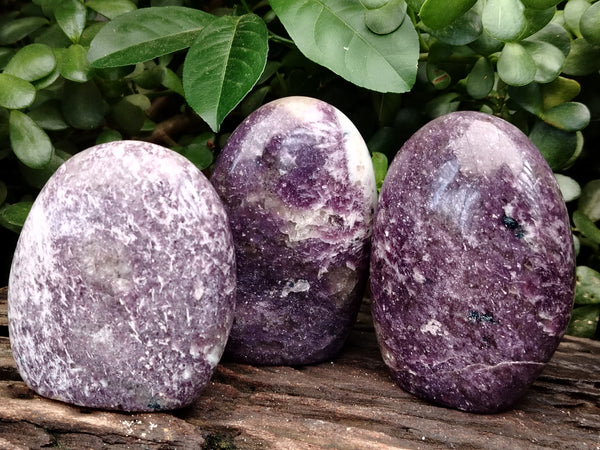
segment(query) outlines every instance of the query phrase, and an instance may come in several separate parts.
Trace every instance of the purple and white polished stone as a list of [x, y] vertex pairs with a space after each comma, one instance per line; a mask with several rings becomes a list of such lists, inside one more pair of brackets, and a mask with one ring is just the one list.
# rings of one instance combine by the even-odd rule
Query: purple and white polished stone
[[574, 254], [568, 214], [553, 174], [540, 153], [522, 132], [504, 120], [478, 112], [456, 112], [435, 119], [412, 136], [395, 157], [382, 188], [374, 226], [371, 260], [371, 289], [376, 330], [383, 358], [395, 380], [407, 391], [436, 403], [472, 412], [491, 413], [511, 407], [539, 374], [556, 349], [569, 321], [574, 292]]
[[181, 155], [157, 145], [134, 141], [122, 141], [95, 146], [76, 155], [59, 168], [38, 196], [25, 223], [15, 253], [9, 280], [8, 305], [10, 341], [18, 369], [27, 385], [43, 396], [82, 406], [131, 411], [172, 410], [190, 404], [207, 384], [223, 352], [233, 319], [235, 296], [235, 255], [227, 217], [221, 201], [206, 177]]
[[328, 103], [305, 97], [287, 97], [264, 105], [248, 117], [233, 133], [217, 162], [211, 180], [228, 209], [236, 249], [237, 271], [237, 308], [232, 331], [225, 354], [234, 360], [257, 364], [307, 364], [331, 358], [340, 350], [352, 327], [363, 295], [368, 273], [369, 248], [376, 197], [374, 174], [368, 150], [358, 131], [346, 116]]

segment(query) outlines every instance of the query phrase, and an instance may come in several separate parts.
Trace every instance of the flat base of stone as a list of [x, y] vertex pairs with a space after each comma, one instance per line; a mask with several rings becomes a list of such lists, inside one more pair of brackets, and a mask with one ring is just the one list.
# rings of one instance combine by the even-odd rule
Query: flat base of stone
[[[379, 353], [367, 303], [365, 303], [349, 340], [337, 359], [315, 365], [291, 367], [257, 367], [243, 364], [225, 363], [218, 366], [212, 380], [200, 398], [190, 407], [170, 413], [127, 414], [79, 408], [37, 396], [20, 380], [10, 353], [8, 337], [0, 334], [0, 448], [18, 449], [57, 446], [67, 448], [122, 448], [141, 449], [178, 448], [185, 449], [218, 448], [239, 449], [272, 448], [406, 448], [600, 448], [600, 341], [566, 336], [541, 375], [514, 409], [495, 415], [471, 414], [432, 405], [405, 392], [392, 381]], [[0, 333], [6, 323], [6, 292], [0, 288]]]

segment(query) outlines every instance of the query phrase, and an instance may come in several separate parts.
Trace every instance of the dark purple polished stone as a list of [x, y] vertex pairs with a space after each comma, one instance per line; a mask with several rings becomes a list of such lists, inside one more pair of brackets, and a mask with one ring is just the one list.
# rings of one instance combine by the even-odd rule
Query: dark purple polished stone
[[248, 117], [233, 133], [218, 160], [211, 180], [228, 209], [236, 250], [238, 284], [237, 306], [233, 328], [225, 354], [235, 360], [257, 364], [306, 364], [331, 358], [338, 352], [350, 331], [363, 295], [368, 273], [369, 243], [376, 197], [373, 169], [365, 143], [349, 119], [329, 104], [306, 97], [289, 97], [264, 105]]
[[436, 403], [468, 411], [488, 413], [502, 410], [512, 406], [539, 374], [556, 349], [568, 323], [574, 294], [574, 254], [568, 214], [552, 172], [540, 153], [522, 132], [504, 120], [478, 112], [457, 112], [440, 117], [422, 128], [406, 142], [392, 163], [382, 189], [374, 226], [371, 260], [371, 286], [374, 320], [382, 354], [395, 380], [407, 391]]
[[23, 228], [14, 257], [9, 283], [8, 309], [11, 346], [21, 376], [30, 387], [43, 396], [83, 406], [132, 411], [149, 411], [179, 408], [192, 402], [206, 385], [223, 352], [233, 319], [235, 295], [235, 262], [232, 238], [222, 203], [207, 179], [186, 158], [156, 145], [132, 140], [99, 145], [74, 156], [58, 169], [37, 198]]

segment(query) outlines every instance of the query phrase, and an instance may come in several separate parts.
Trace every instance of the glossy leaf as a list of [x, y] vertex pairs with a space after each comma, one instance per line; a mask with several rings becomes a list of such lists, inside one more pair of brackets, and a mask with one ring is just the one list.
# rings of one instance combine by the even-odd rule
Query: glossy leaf
[[592, 45], [600, 46], [600, 2], [597, 2], [590, 6], [590, 7], [580, 19], [580, 30], [582, 37]]
[[58, 63], [51, 73], [44, 77], [38, 80], [31, 82], [38, 91], [42, 90], [48, 87], [54, 83], [58, 79], [60, 75], [60, 71], [58, 69]]
[[210, 133], [203, 133], [195, 138], [191, 143], [177, 150], [177, 151], [189, 160], [200, 170], [204, 170], [210, 166], [214, 159], [214, 155], [210, 147], [214, 147], [215, 135], [209, 132]]
[[214, 16], [199, 10], [185, 7], [165, 6], [144, 8], [120, 15], [101, 29], [92, 41], [88, 54], [88, 59], [93, 67], [115, 67], [140, 63], [170, 53], [189, 47], [204, 27], [214, 20]]
[[35, 87], [30, 83], [22, 79], [6, 73], [0, 73], [0, 107], [11, 109], [22, 109], [32, 104], [35, 99], [36, 93]]
[[78, 44], [74, 44], [65, 49], [60, 49], [59, 56], [59, 69], [60, 73], [65, 79], [77, 82], [85, 82], [91, 79], [91, 68], [87, 60], [87, 50], [82, 46]]
[[50, 74], [56, 66], [56, 60], [52, 49], [45, 44], [35, 43], [24, 46], [14, 55], [5, 68], [4, 73], [11, 74], [27, 81], [32, 81], [40, 79]]
[[518, 37], [518, 39], [523, 39], [532, 35], [544, 28], [548, 24], [550, 23], [555, 14], [556, 8], [552, 7], [544, 10], [530, 9], [526, 8], [524, 11], [525, 23], [526, 21], [525, 27]]
[[586, 338], [591, 338], [595, 337], [596, 331], [598, 325], [600, 310], [600, 305], [593, 304], [595, 305], [587, 305], [575, 308], [573, 310], [570, 322], [566, 331], [567, 334]]
[[542, 94], [544, 106], [544, 109], [549, 109], [562, 103], [570, 101], [580, 94], [581, 88], [580, 84], [575, 80], [559, 77], [551, 82], [542, 86]]
[[162, 81], [162, 85], [167, 88], [177, 93], [182, 96], [184, 96], [183, 84], [179, 76], [169, 68], [165, 68], [165, 73]]
[[564, 19], [567, 26], [573, 34], [578, 37], [582, 37], [580, 30], [580, 22], [582, 18], [585, 14], [590, 5], [587, 0], [570, 0], [565, 4], [564, 11]]
[[579, 210], [576, 210], [573, 214], [573, 222], [576, 228], [580, 233], [593, 242], [600, 245], [600, 230], [595, 224], [592, 220]]
[[495, 73], [493, 66], [488, 59], [484, 57], [480, 57], [474, 65], [467, 77], [466, 84], [467, 91], [470, 96], [476, 99], [481, 99], [487, 97], [494, 85]]
[[526, 27], [526, 21], [524, 13], [524, 7], [520, 1], [512, 0], [488, 0], [483, 8], [482, 17], [483, 26], [486, 31], [495, 38], [502, 41], [510, 41], [516, 39]]
[[28, 113], [29, 117], [35, 121], [40, 127], [46, 130], [52, 130], [54, 131], [67, 129], [69, 126], [64, 119], [60, 110], [60, 101], [57, 100], [53, 101], [52, 100], [43, 103]]
[[390, 3], [391, 0], [360, 0], [361, 3], [365, 8], [370, 9], [377, 9], [382, 7], [389, 3]]
[[12, 44], [26, 37], [43, 26], [49, 23], [47, 19], [40, 17], [26, 17], [24, 18], [16, 19], [4, 24], [0, 27], [0, 45], [5, 45]]
[[122, 140], [123, 138], [120, 132], [116, 130], [110, 129], [109, 129], [102, 131], [97, 137], [95, 143], [97, 145], [104, 143], [112, 142]]
[[534, 80], [539, 83], [548, 83], [556, 79], [561, 72], [564, 64], [565, 58], [564, 54], [556, 47], [545, 42], [524, 40], [520, 43], [527, 51], [534, 61], [536, 66], [536, 70]]
[[521, 0], [521, 1], [525, 7], [529, 8], [542, 10], [545, 9], [550, 8], [557, 5], [557, 4], [561, 2], [561, 0]]
[[469, 47], [481, 55], [488, 56], [499, 51], [503, 48], [504, 44], [503, 42], [496, 39], [491, 36], [486, 32], [482, 32], [478, 38], [474, 41], [469, 44]]
[[429, 81], [433, 86], [436, 90], [442, 90], [446, 88], [450, 85], [451, 81], [451, 76], [444, 70], [439, 68], [433, 64], [428, 62], [426, 68], [426, 74]]
[[425, 108], [428, 116], [432, 119], [451, 112], [457, 111], [460, 104], [459, 98], [459, 94], [455, 92], [450, 92], [445, 94], [439, 95], [431, 100], [427, 103]]
[[522, 86], [530, 83], [534, 81], [537, 70], [535, 62], [531, 56], [521, 44], [508, 42], [505, 45], [498, 60], [497, 67], [498, 75], [506, 84], [514, 86]]
[[385, 5], [376, 9], [369, 9], [365, 11], [365, 23], [371, 31], [377, 34], [389, 34], [396, 30], [403, 22], [406, 16], [407, 5], [404, 0], [391, 0]]
[[419, 11], [419, 15], [424, 24], [428, 27], [434, 29], [440, 29], [450, 24], [459, 17], [465, 13], [474, 6], [477, 0], [457, 0], [453, 1], [450, 8], [448, 0], [426, 0]]
[[600, 303], [600, 273], [587, 266], [577, 266], [576, 269], [575, 303], [576, 305], [596, 304]]
[[551, 22], [535, 34], [526, 39], [529, 41], [534, 41], [545, 42], [554, 46], [561, 50], [562, 53], [566, 56], [569, 54], [571, 46], [571, 39], [567, 31], [561, 26], [555, 23]]
[[133, 94], [124, 98], [111, 107], [111, 115], [114, 122], [118, 124], [120, 128], [128, 133], [133, 134], [139, 132], [142, 128], [146, 119], [146, 115], [144, 111], [150, 107], [150, 102], [147, 97], [140, 94]]
[[43, 187], [49, 179], [54, 173], [71, 155], [63, 151], [56, 149], [54, 152], [50, 162], [40, 169], [34, 169], [24, 166], [21, 170], [24, 180], [30, 185], [39, 189], [43, 188]]
[[271, 6], [302, 53], [311, 60], [326, 67], [356, 85], [380, 92], [405, 92], [410, 90], [415, 82], [419, 49], [418, 37], [411, 20], [404, 20], [401, 26], [393, 33], [381, 36], [373, 34], [364, 23], [364, 7], [358, 2], [350, 2], [346, 0], [331, 0], [326, 3], [319, 0], [271, 0]]
[[579, 38], [572, 41], [570, 51], [565, 61], [563, 68], [563, 73], [574, 76], [581, 76], [588, 75], [600, 70], [600, 47], [593, 46], [583, 38]]
[[135, 10], [137, 9], [136, 4], [128, 0], [87, 0], [86, 6], [107, 18], [112, 20], [121, 15]]
[[543, 99], [541, 89], [538, 83], [533, 82], [524, 86], [511, 86], [507, 89], [511, 100], [518, 104], [522, 108], [526, 111], [537, 116], [541, 116], [544, 110]]
[[101, 124], [105, 113], [105, 107], [102, 95], [93, 81], [89, 81], [85, 83], [77, 83], [68, 81], [65, 85], [65, 92], [69, 92], [69, 95], [64, 97], [62, 103], [62, 112], [64, 117], [71, 126], [80, 129], [91, 129], [95, 128]]
[[40, 168], [49, 163], [53, 153], [53, 147], [49, 137], [35, 121], [17, 109], [10, 112], [9, 121], [10, 142], [14, 153], [21, 162], [27, 166], [33, 168]]
[[554, 174], [557, 181], [565, 202], [570, 202], [577, 199], [581, 194], [581, 188], [578, 182], [572, 178], [561, 174]]
[[0, 225], [17, 233], [22, 229], [28, 214], [34, 202], [26, 201], [3, 206], [0, 210]]
[[80, 0], [61, 0], [53, 11], [58, 24], [65, 34], [72, 42], [77, 43], [85, 27], [87, 14], [87, 9]]
[[578, 139], [576, 133], [563, 131], [549, 125], [542, 121], [538, 121], [533, 127], [528, 137], [540, 151], [550, 166], [555, 172], [564, 169], [570, 161], [571, 158], [578, 148]]
[[559, 129], [566, 131], [576, 131], [581, 130], [589, 124], [590, 120], [590, 111], [584, 104], [577, 102], [567, 102], [558, 105], [544, 112], [542, 118], [545, 122]]
[[578, 209], [594, 222], [600, 221], [600, 178], [589, 182], [583, 187], [581, 195], [578, 202]]
[[381, 188], [387, 172], [389, 163], [386, 155], [375, 151], [372, 155], [372, 162], [374, 170], [377, 189], [380, 190]]
[[482, 27], [480, 11], [475, 6], [448, 25], [439, 29], [431, 29], [427, 28], [427, 31], [444, 43], [455, 46], [460, 46], [468, 44], [478, 39], [482, 34], [483, 27]]
[[223, 16], [209, 25], [202, 31], [188, 52], [184, 65], [182, 79], [186, 99], [192, 108], [206, 121], [213, 131], [218, 131], [222, 121], [255, 85], [265, 67], [268, 50], [268, 32], [264, 21], [256, 15], [249, 14], [237, 17]]

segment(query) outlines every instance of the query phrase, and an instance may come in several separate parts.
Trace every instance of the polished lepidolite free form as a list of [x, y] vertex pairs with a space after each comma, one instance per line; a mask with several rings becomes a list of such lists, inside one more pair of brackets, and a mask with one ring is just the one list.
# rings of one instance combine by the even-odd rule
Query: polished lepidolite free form
[[59, 168], [38, 196], [27, 219], [18, 242], [9, 279], [8, 304], [10, 340], [17, 367], [24, 381], [36, 392], [47, 397], [83, 406], [131, 411], [149, 411], [179, 408], [192, 402], [206, 385], [223, 352], [233, 319], [235, 292], [235, 262], [232, 238], [222, 203], [207, 179], [188, 160], [172, 151], [149, 143], [122, 141], [100, 145], [77, 154]]
[[375, 221], [371, 261], [371, 287], [375, 324], [382, 355], [394, 378], [407, 391], [436, 403], [468, 411], [485, 413], [503, 410], [514, 404], [541, 371], [556, 349], [568, 323], [574, 294], [574, 263], [573, 244], [566, 207], [552, 172], [540, 153], [522, 132], [504, 120], [478, 112], [456, 112], [438, 118], [422, 128], [406, 142], [393, 161], [383, 185]]
[[343, 344], [355, 319], [363, 294], [368, 273], [369, 246], [376, 195], [373, 169], [365, 143], [351, 121], [334, 107], [319, 100], [303, 97], [288, 97], [266, 104], [249, 116], [233, 133], [218, 159], [211, 180], [227, 207], [236, 249], [237, 271], [237, 309], [226, 355], [236, 360], [256, 364], [304, 364], [325, 360], [335, 355]]

